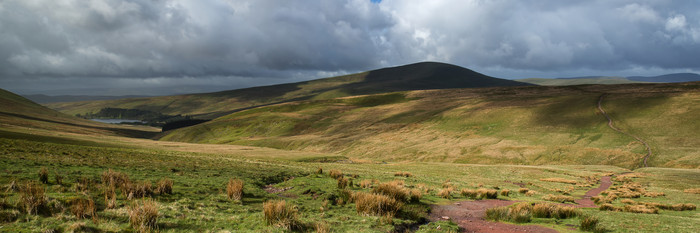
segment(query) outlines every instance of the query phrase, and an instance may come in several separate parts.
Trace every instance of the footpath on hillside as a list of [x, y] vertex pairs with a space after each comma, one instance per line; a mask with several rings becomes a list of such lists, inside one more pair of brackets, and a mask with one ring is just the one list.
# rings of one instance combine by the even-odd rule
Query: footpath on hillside
[[650, 157], [651, 157], [652, 153], [651, 149], [648, 143], [643, 140], [639, 137], [626, 132], [614, 126], [612, 118], [610, 117], [602, 107], [602, 102], [604, 98], [607, 94], [602, 94], [599, 98], [597, 105], [598, 110], [607, 118], [608, 122], [608, 127], [612, 129], [617, 132], [624, 134], [633, 138], [644, 145], [646, 149], [647, 153], [644, 158], [643, 161], [643, 165], [644, 167], [648, 167], [647, 162]]

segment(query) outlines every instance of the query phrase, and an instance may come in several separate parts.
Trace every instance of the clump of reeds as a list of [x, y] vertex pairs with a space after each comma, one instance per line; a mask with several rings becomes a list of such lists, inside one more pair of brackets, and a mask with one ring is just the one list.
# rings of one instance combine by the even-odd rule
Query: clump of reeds
[[128, 211], [130, 223], [134, 230], [138, 232], [150, 232], [157, 229], [157, 222], [159, 217], [159, 213], [157, 203], [151, 200], [142, 200], [140, 201], [134, 201]]
[[226, 190], [228, 198], [232, 200], [240, 201], [243, 197], [243, 193], [244, 181], [239, 179], [229, 179], [229, 182], [227, 183]]
[[76, 216], [77, 219], [82, 219], [88, 217], [95, 219], [97, 218], [97, 213], [94, 201], [93, 202], [92, 198], [86, 197], [88, 198], [77, 198], [72, 200], [71, 203], [70, 210], [72, 214]]
[[271, 200], [263, 203], [263, 210], [264, 218], [267, 224], [286, 229], [293, 229], [299, 226], [298, 215], [298, 211], [296, 207], [292, 205], [288, 204], [283, 200]]

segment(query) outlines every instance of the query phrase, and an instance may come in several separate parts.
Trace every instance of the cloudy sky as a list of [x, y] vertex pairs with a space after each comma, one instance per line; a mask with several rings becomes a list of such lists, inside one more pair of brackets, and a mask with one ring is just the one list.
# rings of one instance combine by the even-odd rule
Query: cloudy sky
[[300, 81], [422, 61], [448, 62], [501, 78], [558, 77], [597, 75], [655, 75], [677, 72], [700, 72], [700, 4], [695, 0], [586, 0], [448, 0], [440, 1], [410, 0], [342, 0], [320, 1], [295, 0], [29, 0], [0, 0], [0, 88], [23, 94], [155, 95], [222, 90], [269, 84]]

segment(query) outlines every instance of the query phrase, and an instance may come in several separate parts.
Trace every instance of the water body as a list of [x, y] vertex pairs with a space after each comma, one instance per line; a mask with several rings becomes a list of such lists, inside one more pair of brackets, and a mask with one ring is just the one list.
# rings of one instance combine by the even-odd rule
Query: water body
[[99, 122], [113, 124], [126, 123], [143, 122], [140, 120], [122, 119], [89, 119], [91, 120]]

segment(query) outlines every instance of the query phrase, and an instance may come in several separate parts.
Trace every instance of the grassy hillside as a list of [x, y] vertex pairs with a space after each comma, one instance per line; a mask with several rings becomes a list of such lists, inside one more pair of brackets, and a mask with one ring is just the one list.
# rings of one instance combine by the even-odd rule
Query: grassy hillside
[[537, 85], [548, 86], [566, 86], [573, 85], [596, 84], [617, 84], [640, 83], [644, 83], [644, 81], [638, 81], [630, 80], [624, 77], [584, 77], [580, 78], [557, 78], [553, 79], [543, 78], [535, 78], [519, 79], [515, 81], [518, 81]]
[[71, 115], [94, 113], [105, 107], [146, 110], [169, 115], [196, 115], [200, 118], [212, 118], [240, 109], [255, 106], [301, 99], [326, 99], [356, 95], [382, 93], [396, 91], [432, 89], [531, 85], [514, 81], [494, 78], [460, 67], [442, 63], [425, 62], [370, 71], [361, 73], [296, 83], [276, 85], [210, 93], [143, 98], [134, 98], [118, 100], [92, 101], [48, 104], [49, 107]]
[[15, 131], [22, 129], [41, 130], [55, 133], [59, 132], [98, 135], [117, 135], [135, 137], [151, 137], [156, 133], [157, 129], [148, 127], [136, 127], [111, 125], [82, 119], [61, 113], [35, 103], [25, 98], [5, 90], [0, 89], [0, 123], [0, 134], [10, 137], [20, 137]]
[[601, 85], [558, 87], [524, 87], [415, 91], [321, 100], [309, 100], [251, 109], [231, 114], [200, 125], [176, 130], [164, 136], [163, 140], [204, 143], [248, 145], [317, 152], [336, 153], [344, 156], [382, 161], [422, 161], [489, 164], [586, 164], [613, 165], [631, 168], [640, 166], [644, 151], [644, 146], [628, 136], [610, 130], [604, 117], [597, 112], [596, 105], [601, 93], [609, 93], [603, 103], [604, 109], [614, 118], [616, 126], [641, 137], [651, 144], [654, 154], [649, 161], [650, 166], [669, 167], [700, 168], [700, 139], [696, 136], [700, 126], [696, 120], [700, 112], [700, 93], [700, 83], [656, 84]]

